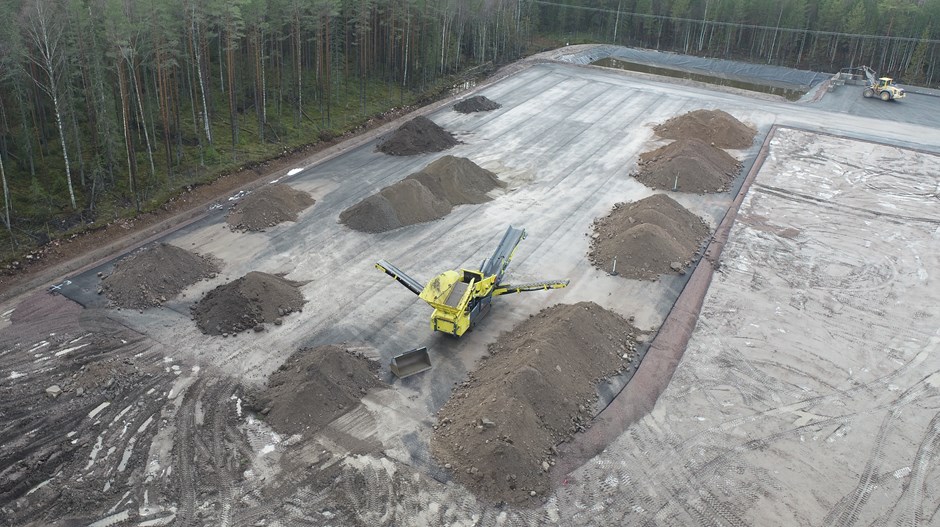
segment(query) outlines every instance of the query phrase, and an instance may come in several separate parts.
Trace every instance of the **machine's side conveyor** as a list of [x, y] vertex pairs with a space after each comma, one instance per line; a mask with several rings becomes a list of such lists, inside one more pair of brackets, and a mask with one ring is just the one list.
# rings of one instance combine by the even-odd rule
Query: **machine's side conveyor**
[[393, 278], [415, 294], [419, 296], [424, 288], [424, 286], [404, 273], [395, 266], [384, 260], [381, 260], [375, 264], [375, 267]]
[[510, 226], [507, 230], [493, 255], [486, 261], [481, 271], [484, 277], [497, 276], [497, 283], [502, 277], [503, 273], [508, 265], [516, 248], [521, 241], [525, 238], [526, 234], [524, 229], [516, 229]]
[[508, 284], [501, 284], [496, 286], [493, 292], [493, 296], [497, 296], [522, 292], [555, 289], [564, 288], [569, 284], [569, 280], [558, 280], [554, 281], [546, 281], [514, 285]]

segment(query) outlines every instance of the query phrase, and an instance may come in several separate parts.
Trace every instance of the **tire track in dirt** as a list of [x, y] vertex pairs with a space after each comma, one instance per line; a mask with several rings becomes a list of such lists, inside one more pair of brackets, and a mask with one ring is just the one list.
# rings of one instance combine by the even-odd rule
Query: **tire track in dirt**
[[212, 461], [217, 480], [217, 487], [221, 501], [220, 508], [220, 517], [217, 523], [223, 527], [230, 527], [232, 519], [232, 510], [235, 492], [233, 479], [227, 465], [227, 452], [225, 440], [225, 415], [229, 409], [226, 403], [229, 397], [233, 393], [235, 384], [233, 380], [219, 381], [219, 387], [212, 392], [211, 400], [206, 402], [211, 409], [212, 431]]
[[195, 407], [198, 397], [192, 394], [204, 384], [203, 379], [196, 379], [183, 395], [184, 401], [176, 415], [177, 427], [174, 442], [175, 451], [173, 472], [178, 474], [179, 502], [179, 514], [177, 518], [180, 526], [184, 527], [196, 524], [195, 518], [196, 484], [195, 473], [193, 465], [194, 459], [194, 453], [191, 448], [194, 443]]

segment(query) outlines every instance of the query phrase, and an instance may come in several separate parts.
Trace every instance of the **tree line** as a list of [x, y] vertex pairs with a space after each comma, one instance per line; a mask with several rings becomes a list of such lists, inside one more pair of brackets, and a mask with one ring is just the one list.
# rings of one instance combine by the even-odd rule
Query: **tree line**
[[536, 1], [539, 12], [536, 22], [539, 31], [629, 45], [828, 72], [865, 65], [915, 84], [935, 84], [940, 76], [940, 0], [598, 0], [591, 2], [583, 0]]
[[156, 208], [182, 188], [209, 180], [217, 174], [349, 131], [390, 108], [415, 103], [430, 92], [447, 88], [461, 72], [484, 65], [510, 62], [529, 52], [574, 39], [632, 45], [828, 71], [864, 63], [912, 82], [933, 82], [936, 76], [940, 0], [479, 0], [0, 0], [0, 143], [0, 179], [2, 183], [2, 219], [8, 254], [15, 252], [17, 242], [37, 243], [66, 230]]

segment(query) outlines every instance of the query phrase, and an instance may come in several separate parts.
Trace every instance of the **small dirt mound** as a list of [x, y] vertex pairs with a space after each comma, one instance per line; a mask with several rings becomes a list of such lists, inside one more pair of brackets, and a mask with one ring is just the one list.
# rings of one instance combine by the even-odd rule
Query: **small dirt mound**
[[211, 277], [219, 270], [218, 265], [211, 259], [165, 243], [159, 243], [138, 250], [118, 262], [110, 275], [104, 277], [100, 292], [104, 293], [112, 304], [118, 307], [140, 309], [159, 306], [191, 285], [203, 279]]
[[470, 113], [490, 111], [501, 108], [501, 105], [483, 96], [479, 95], [462, 100], [454, 105], [454, 110], [460, 113]]
[[249, 395], [246, 402], [266, 416], [265, 420], [277, 431], [285, 435], [315, 432], [355, 407], [368, 390], [385, 386], [377, 376], [379, 365], [360, 354], [354, 354], [339, 346], [329, 345], [310, 349], [301, 349], [293, 355], [276, 371], [270, 376], [266, 389], [256, 394]]
[[489, 354], [467, 381], [458, 386], [449, 400], [438, 413], [438, 426], [431, 440], [431, 453], [441, 466], [449, 465], [455, 479], [486, 499], [514, 503], [525, 503], [532, 499], [531, 491], [542, 496], [552, 488], [546, 471], [554, 462], [554, 446], [571, 436], [593, 418], [596, 399], [596, 382], [625, 370], [634, 353], [637, 329], [620, 316], [590, 301], [577, 304], [553, 306], [528, 319], [490, 345]]
[[290, 281], [278, 276], [260, 272], [250, 272], [245, 276], [209, 291], [198, 303], [191, 308], [198, 327], [205, 333], [213, 335], [232, 334], [257, 327], [266, 323], [271, 323], [288, 314], [301, 309], [305, 301], [298, 287], [302, 283]]
[[293, 188], [286, 184], [279, 183], [266, 186], [252, 192], [237, 203], [227, 218], [227, 222], [232, 230], [249, 231], [261, 231], [285, 221], [296, 221], [298, 213], [314, 204], [315, 200], [307, 193]]
[[722, 192], [727, 190], [740, 172], [741, 164], [733, 157], [723, 150], [698, 139], [681, 139], [655, 150], [640, 155], [638, 171], [633, 175], [638, 181], [651, 188], [696, 193]]
[[399, 128], [377, 147], [379, 151], [390, 155], [403, 156], [442, 151], [452, 147], [459, 143], [451, 134], [426, 117], [420, 116], [407, 122]]
[[695, 138], [707, 141], [720, 148], [741, 149], [751, 147], [756, 131], [722, 110], [696, 110], [673, 118], [655, 127], [654, 131], [661, 137], [669, 139], [680, 139]]
[[449, 214], [454, 206], [465, 204], [479, 204], [490, 200], [486, 193], [504, 184], [491, 172], [483, 169], [468, 159], [451, 156], [445, 156], [428, 165], [420, 172], [410, 175], [401, 181], [383, 189], [378, 193], [343, 211], [340, 215], [340, 222], [356, 230], [373, 233], [384, 232], [405, 226], [436, 220]]
[[709, 227], [697, 216], [693, 214], [665, 194], [658, 194], [630, 204], [617, 204], [609, 215], [594, 222], [594, 231], [589, 256], [593, 264], [599, 269], [610, 272], [616, 257], [616, 272], [622, 276], [634, 279], [653, 280], [663, 273], [684, 273], [694, 255], [710, 232]]

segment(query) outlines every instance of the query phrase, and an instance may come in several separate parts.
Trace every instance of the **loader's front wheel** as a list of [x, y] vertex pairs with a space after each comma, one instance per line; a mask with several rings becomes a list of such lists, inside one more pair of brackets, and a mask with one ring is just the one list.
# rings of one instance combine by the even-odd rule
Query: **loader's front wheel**
[[863, 92], [863, 97], [868, 98], [872, 98], [874, 95], [874, 90], [870, 88], [866, 88]]
[[883, 101], [887, 101], [891, 100], [891, 95], [889, 92], [885, 91], [883, 91], [880, 96]]

